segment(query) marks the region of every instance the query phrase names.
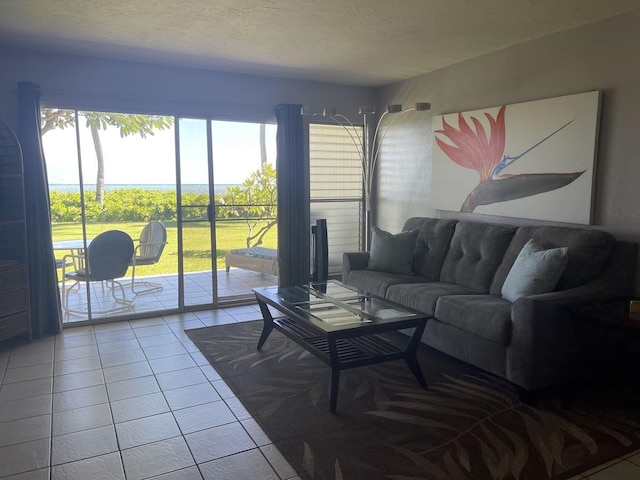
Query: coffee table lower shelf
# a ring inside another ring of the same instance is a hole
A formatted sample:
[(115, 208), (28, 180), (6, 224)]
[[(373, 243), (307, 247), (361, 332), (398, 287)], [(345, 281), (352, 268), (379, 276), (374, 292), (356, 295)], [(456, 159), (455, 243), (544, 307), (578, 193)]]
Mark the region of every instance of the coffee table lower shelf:
[[(406, 356), (404, 351), (374, 334), (347, 338), (339, 338), (335, 340), (338, 364), (341, 370), (402, 359)], [(304, 325), (288, 318), (275, 318), (273, 326), (331, 367), (331, 349), (329, 339), (319, 335)]]
[[(340, 375), (341, 371), (359, 367), (397, 360), (404, 360), (421, 386), (426, 389), (427, 385), (416, 357), (417, 348), (425, 328), (428, 317), (412, 319), (409, 324), (393, 328), (369, 329), (363, 328), (331, 332), (320, 332), (303, 321), (287, 317), (273, 318), (264, 302), (259, 301), (264, 320), (263, 331), (256, 349), (261, 350), (274, 327), (278, 330), (331, 367), (332, 375), (330, 399), (330, 412), (336, 412)], [(404, 350), (383, 339), (377, 334), (386, 331), (396, 331), (402, 328), (415, 328)]]

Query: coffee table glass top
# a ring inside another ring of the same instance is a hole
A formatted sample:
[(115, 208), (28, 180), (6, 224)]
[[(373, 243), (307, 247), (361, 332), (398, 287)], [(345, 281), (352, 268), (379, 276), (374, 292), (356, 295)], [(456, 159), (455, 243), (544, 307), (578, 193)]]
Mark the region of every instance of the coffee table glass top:
[(418, 316), (417, 312), (405, 309), (398, 305), (390, 303), (379, 297), (358, 291), (336, 281), (330, 281), (326, 283), (289, 287), (268, 287), (261, 290), (274, 295), (287, 304), (295, 311), (309, 318), (315, 324), (324, 329), (334, 329), (331, 327), (352, 326), (374, 323), (385, 323), (389, 321), (400, 320)]

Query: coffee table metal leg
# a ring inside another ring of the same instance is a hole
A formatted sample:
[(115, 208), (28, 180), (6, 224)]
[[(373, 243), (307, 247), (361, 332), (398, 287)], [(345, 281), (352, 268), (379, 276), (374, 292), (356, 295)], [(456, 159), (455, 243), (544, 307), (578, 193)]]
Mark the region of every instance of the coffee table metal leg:
[(261, 312), (263, 316), (263, 329), (257, 346), (257, 350), (260, 350), (266, 341), (274, 327), (273, 318), (265, 302), (258, 300), (258, 304), (260, 308)]
[(416, 327), (407, 347), (405, 357), (405, 361), (419, 383), (421, 387), (426, 388), (428, 387), (417, 359), (417, 349), (422, 337), (426, 325), (426, 321), (417, 327)]
[(330, 413), (336, 413), (338, 390), (339, 392), (340, 369), (338, 354), (336, 343), (335, 339), (328, 339), (329, 350), (332, 375), (330, 399)]

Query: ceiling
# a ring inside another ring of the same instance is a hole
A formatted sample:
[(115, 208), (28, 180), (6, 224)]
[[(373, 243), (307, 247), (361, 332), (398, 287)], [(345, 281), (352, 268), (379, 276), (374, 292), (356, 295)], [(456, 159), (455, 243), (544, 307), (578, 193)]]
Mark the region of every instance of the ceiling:
[(0, 44), (38, 50), (95, 56), (105, 58), (364, 86), (378, 86), (405, 79), (512, 45), (640, 8), (640, 0), (0, 0)]

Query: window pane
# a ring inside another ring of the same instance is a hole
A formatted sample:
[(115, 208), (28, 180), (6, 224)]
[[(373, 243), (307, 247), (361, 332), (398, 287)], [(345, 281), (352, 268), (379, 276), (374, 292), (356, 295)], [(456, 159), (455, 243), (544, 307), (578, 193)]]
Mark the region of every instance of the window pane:
[(332, 125), (311, 124), (309, 137), (310, 159), (310, 191), (311, 199), (360, 199), (362, 195), (362, 172), (360, 152), (356, 146), (361, 144), (362, 127), (355, 128)]
[(362, 200), (362, 181), (361, 150), (362, 127), (344, 127), (339, 125), (309, 124), (311, 223), (315, 224), (316, 219), (326, 218), (329, 252), (329, 273), (340, 273), (342, 266), (342, 253), (348, 251), (356, 251), (360, 249)]

